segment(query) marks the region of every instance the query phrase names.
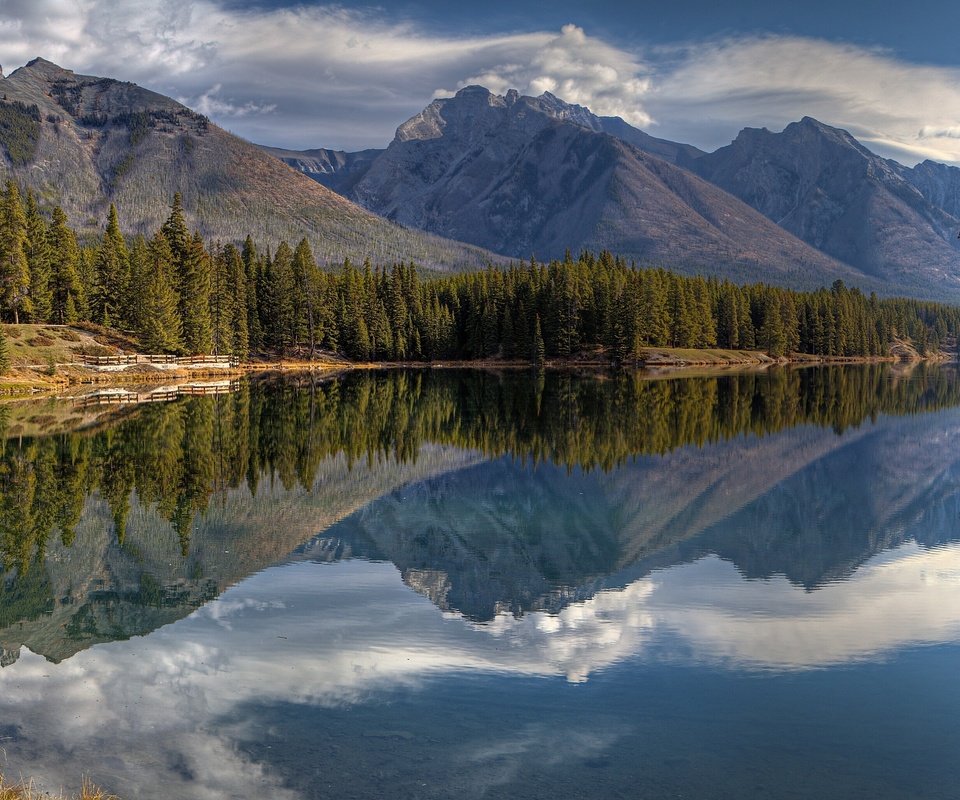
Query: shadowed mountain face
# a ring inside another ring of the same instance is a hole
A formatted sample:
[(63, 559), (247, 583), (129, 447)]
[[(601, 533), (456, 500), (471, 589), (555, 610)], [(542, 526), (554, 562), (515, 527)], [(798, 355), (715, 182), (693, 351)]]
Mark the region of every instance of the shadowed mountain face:
[(189, 219), (205, 237), (241, 241), (248, 233), (266, 243), (310, 239), (319, 258), (330, 261), (368, 256), (379, 263), (411, 258), (428, 265), (444, 267), (482, 265), (490, 256), (456, 243), (400, 229), (321, 186), (173, 100), (129, 83), (106, 78), (77, 75), (40, 58), (0, 80), (3, 101), (0, 105), (0, 172), (31, 188), (44, 203), (61, 203), (74, 224), (87, 233), (102, 228), (110, 201), (116, 204), (128, 232), (153, 233), (167, 216), (173, 193), (182, 192)]
[[(873, 154), (849, 134), (806, 117), (779, 133), (745, 128), (732, 144), (708, 155), (694, 147), (651, 137), (618, 118), (598, 117), (582, 106), (568, 104), (548, 93), (533, 99), (512, 91), (501, 97), (475, 85), (449, 99), (437, 100), (399, 127), (388, 149), (349, 153), (319, 150), (300, 153), (267, 150), (365, 207), (409, 226), (464, 240), (510, 256), (554, 258), (568, 248), (608, 249), (636, 259), (688, 270), (704, 270), (741, 280), (772, 280), (796, 287), (816, 287), (841, 278), (869, 290), (937, 298), (960, 296), (960, 169), (927, 161), (911, 169)], [(763, 221), (736, 200), (761, 213)]]
[(694, 171), (745, 202), (809, 244), (879, 280), (892, 289), (931, 297), (960, 294), (960, 250), (958, 244), (957, 170), (927, 162), (912, 170), (873, 154), (847, 133), (807, 117), (776, 134), (764, 129), (744, 129), (732, 144), (696, 159), (681, 160)]
[[(441, 607), (476, 620), (543, 610), (554, 613), (605, 588), (626, 586), (656, 568), (719, 553), (752, 577), (781, 574), (810, 589), (849, 573), (872, 554), (912, 537), (929, 546), (954, 537), (955, 453), (960, 451), (960, 383), (954, 370), (941, 369), (896, 376), (883, 367), (788, 371), (695, 379), (645, 380), (633, 375), (595, 381), (562, 374), (411, 373), (357, 374), (324, 384), (267, 383), (244, 387), (233, 395), (154, 405), (76, 433), (7, 439), (0, 462), (0, 657), (11, 664), (22, 645), (57, 661), (99, 642), (140, 635), (183, 617), (247, 576), (285, 559), (330, 561), (358, 557), (391, 560), (408, 585)], [(890, 418), (875, 427), (867, 422), (881, 413), (915, 415)]]
[(905, 179), (918, 189), (927, 201), (954, 218), (960, 219), (960, 168), (927, 160), (910, 169), (901, 167), (900, 172)]
[[(607, 249), (628, 257), (690, 271), (717, 270), (740, 279), (763, 278), (809, 287), (831, 282), (836, 276), (854, 281), (857, 273), (803, 244), (733, 197), (669, 162), (700, 155), (695, 148), (653, 138), (614, 118), (602, 118), (548, 94), (533, 98), (511, 92), (502, 97), (476, 86), (461, 90), (454, 98), (438, 100), (399, 127), (391, 145), (368, 162), (365, 155), (323, 154), (323, 172), (342, 162), (343, 178), (323, 178), (368, 209), (408, 226), (463, 240), (512, 257), (560, 257), (566, 249)], [(291, 164), (306, 155), (282, 156)]]

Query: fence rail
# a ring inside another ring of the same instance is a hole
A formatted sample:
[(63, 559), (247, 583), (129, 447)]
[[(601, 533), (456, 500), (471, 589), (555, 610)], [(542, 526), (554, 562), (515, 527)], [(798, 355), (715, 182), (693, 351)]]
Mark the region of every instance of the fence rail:
[(189, 366), (215, 365), (237, 367), (241, 363), (238, 356), (213, 356), (209, 355), (179, 356), (165, 354), (107, 355), (98, 355), (78, 354), (77, 357), (81, 362), (90, 366), (118, 366), (142, 364), (169, 364)]
[(210, 384), (184, 384), (171, 387), (164, 387), (144, 392), (139, 392), (121, 389), (109, 389), (97, 391), (75, 399), (74, 406), (81, 407), (167, 402), (186, 396), (221, 395), (230, 393), (236, 390), (238, 383), (229, 381)]

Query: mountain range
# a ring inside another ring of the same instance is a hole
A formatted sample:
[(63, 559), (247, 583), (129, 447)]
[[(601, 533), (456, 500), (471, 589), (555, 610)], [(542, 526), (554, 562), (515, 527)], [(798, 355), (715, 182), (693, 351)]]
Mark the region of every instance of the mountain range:
[(619, 118), (600, 116), (548, 93), (530, 98), (512, 90), (501, 96), (476, 85), (464, 88), (451, 98), (439, 99), (399, 126), (388, 148), (357, 151), (263, 149), (227, 132), (179, 102), (124, 81), (76, 74), (40, 58), (0, 79), (0, 172), (33, 190), (44, 205), (62, 204), (75, 227), (90, 236), (102, 229), (109, 204), (116, 203), (126, 233), (152, 233), (167, 216), (173, 193), (182, 192), (189, 222), (207, 238), (236, 241), (250, 234), (266, 246), (307, 236), (320, 260), (331, 265), (347, 257), (385, 263), (405, 258), (438, 269), (468, 269), (515, 259), (562, 257), (566, 251), (607, 249), (644, 265), (810, 289), (842, 279), (867, 291), (960, 301), (960, 169), (927, 161), (910, 168), (872, 153), (847, 132), (805, 117), (779, 133), (747, 127), (731, 144), (712, 153), (647, 134)]
[(550, 95), (526, 98), (513, 91), (501, 96), (471, 85), (450, 98), (436, 100), (400, 126), (388, 148), (357, 153), (328, 150), (270, 152), (327, 186), (375, 212), (406, 225), (469, 242), (515, 258), (561, 256), (565, 250), (606, 248), (644, 263), (664, 264), (674, 269), (718, 273), (738, 279), (768, 280), (806, 289), (840, 278), (886, 294), (897, 292), (928, 297), (960, 297), (960, 169), (928, 161), (911, 168), (873, 154), (847, 132), (806, 117), (779, 133), (747, 127), (732, 144), (711, 153), (651, 136), (616, 117), (602, 117)]
[(264, 246), (274, 247), (281, 238), (293, 244), (307, 236), (319, 260), (335, 263), (347, 256), (361, 261), (365, 256), (382, 263), (411, 258), (427, 266), (445, 268), (484, 265), (497, 258), (479, 249), (400, 227), (326, 189), (172, 99), (127, 82), (77, 74), (40, 58), (0, 79), (0, 175), (33, 190), (44, 205), (61, 204), (76, 229), (89, 235), (102, 229), (110, 203), (116, 204), (125, 232), (151, 235), (169, 214), (173, 193), (181, 192), (189, 223), (210, 239), (241, 240), (249, 234)]

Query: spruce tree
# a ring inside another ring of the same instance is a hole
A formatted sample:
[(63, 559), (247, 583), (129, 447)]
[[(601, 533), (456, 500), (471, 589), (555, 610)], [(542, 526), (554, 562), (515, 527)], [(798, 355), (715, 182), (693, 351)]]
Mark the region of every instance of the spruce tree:
[(318, 268), (307, 240), (303, 238), (299, 243), (293, 255), (292, 269), (298, 305), (301, 310), (301, 317), (305, 315), (310, 359), (314, 358), (317, 342), (317, 316), (316, 311), (318, 274)]
[(260, 351), (263, 346), (263, 337), (258, 304), (258, 286), (260, 282), (259, 260), (252, 238), (248, 235), (244, 243), (241, 256), (245, 272), (246, 298), (247, 330), (250, 351)]
[(765, 299), (765, 306), (764, 319), (760, 334), (760, 344), (769, 355), (776, 358), (786, 355), (787, 338), (783, 323), (780, 306), (779, 299), (771, 293)]
[(143, 291), (140, 318), (140, 344), (147, 352), (174, 353), (182, 352), (181, 323), (178, 311), (178, 298), (173, 283), (173, 258), (168, 239), (159, 231), (149, 245), (149, 268)]
[(270, 329), (264, 326), (265, 340), (282, 355), (286, 355), (296, 342), (299, 311), (297, 307), (296, 286), (293, 268), (293, 253), (286, 241), (281, 241), (266, 274), (266, 293), (268, 301)]
[(67, 217), (60, 207), (56, 207), (53, 211), (48, 236), (52, 262), (50, 283), (53, 321), (62, 324), (68, 324), (78, 321), (85, 312), (86, 304), (79, 268), (79, 250), (74, 232), (69, 228)]
[(233, 245), (226, 245), (223, 255), (227, 265), (227, 273), (228, 289), (232, 295), (232, 318), (230, 324), (232, 337), (231, 352), (241, 358), (247, 358), (250, 350), (250, 344), (248, 322), (248, 292), (246, 271), (240, 254)]
[(178, 192), (174, 195), (170, 214), (160, 229), (168, 242), (172, 256), (175, 268), (179, 270), (183, 261), (186, 257), (191, 242), (191, 238), (187, 224), (181, 194)]
[(14, 323), (19, 323), (21, 312), (27, 319), (32, 309), (30, 294), (31, 281), (26, 251), (27, 245), (27, 223), (25, 211), (17, 184), (8, 179), (0, 206), (0, 295), (5, 310), (12, 316)]
[(124, 324), (136, 332), (142, 329), (143, 302), (147, 284), (151, 277), (149, 245), (142, 235), (137, 235), (133, 241), (129, 256), (129, 277), (124, 304), (126, 308), (124, 315)]
[(120, 227), (116, 206), (111, 203), (106, 228), (97, 251), (95, 263), (95, 281), (91, 312), (95, 321), (107, 326), (122, 326), (128, 324), (132, 315), (129, 308), (129, 297), (130, 269), (129, 254)]
[(26, 253), (31, 282), (30, 293), (33, 308), (32, 313), (32, 320), (36, 322), (52, 322), (51, 265), (51, 258), (47, 224), (39, 210), (36, 200), (32, 192), (28, 192), (26, 207), (27, 237)]
[(117, 215), (117, 207), (111, 202), (106, 230), (98, 246), (95, 264), (93, 296), (90, 311), (95, 321), (108, 326), (119, 326), (127, 324), (131, 315), (126, 305), (127, 291), (130, 280), (130, 258)]
[(532, 360), (535, 365), (541, 366), (545, 363), (546, 355), (546, 350), (541, 327), (540, 315), (538, 313), (535, 318), (535, 324), (534, 328), (532, 352), (533, 356)]
[(179, 262), (178, 289), (180, 294), (179, 301), (183, 346), (189, 354), (202, 354), (211, 352), (213, 344), (213, 336), (210, 314), (211, 274), (210, 259), (205, 249), (199, 233), (195, 233), (188, 243), (185, 254)]
[(235, 298), (233, 285), (231, 280), (230, 269), (224, 249), (217, 243), (211, 256), (210, 320), (211, 328), (212, 353), (218, 355), (233, 352), (233, 331)]

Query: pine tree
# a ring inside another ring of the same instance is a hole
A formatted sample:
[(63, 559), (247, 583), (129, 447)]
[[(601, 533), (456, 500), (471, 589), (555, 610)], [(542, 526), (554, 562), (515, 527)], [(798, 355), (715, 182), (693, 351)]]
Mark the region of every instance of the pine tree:
[(760, 344), (769, 355), (776, 358), (786, 355), (787, 336), (784, 328), (779, 299), (772, 293), (768, 293), (765, 302), (764, 320), (760, 333)]
[(264, 333), (266, 343), (276, 349), (281, 355), (285, 355), (296, 342), (298, 310), (296, 306), (295, 283), (293, 268), (293, 253), (288, 244), (282, 241), (278, 246), (276, 253), (265, 275), (265, 287), (269, 317), (265, 320)]
[(211, 353), (213, 342), (212, 327), (210, 317), (210, 292), (211, 287), (210, 260), (199, 233), (195, 233), (189, 242), (185, 254), (179, 263), (178, 288), (180, 294), (179, 301), (183, 346), (189, 354)]
[(235, 298), (234, 297), (234, 288), (230, 273), (230, 269), (224, 249), (217, 243), (211, 257), (211, 274), (210, 305), (209, 309), (211, 329), (212, 353), (218, 355), (233, 352), (233, 331)]
[(40, 212), (32, 192), (28, 192), (26, 208), (27, 236), (26, 253), (31, 282), (30, 293), (33, 308), (32, 313), (32, 320), (36, 322), (47, 322), (52, 321), (51, 268), (51, 256), (46, 222)]
[(52, 306), (52, 320), (60, 324), (70, 324), (82, 318), (86, 309), (86, 300), (80, 275), (79, 262), (80, 256), (74, 232), (69, 228), (67, 217), (60, 207), (56, 207), (52, 214), (52, 219), (48, 234), (52, 265), (50, 282)]
[(534, 328), (532, 352), (533, 356), (532, 360), (535, 365), (541, 366), (545, 363), (546, 357), (546, 352), (545, 345), (542, 333), (540, 318), (538, 313), (535, 318), (535, 324)]
[(296, 293), (297, 303), (306, 319), (309, 350), (309, 359), (314, 359), (318, 339), (317, 334), (316, 304), (317, 300), (318, 268), (306, 238), (302, 238), (293, 254), (292, 269)]
[(183, 348), (181, 333), (181, 323), (178, 311), (178, 298), (173, 283), (173, 259), (168, 240), (162, 233), (158, 232), (149, 245), (149, 269), (145, 286), (143, 288), (143, 299), (140, 320), (140, 336), (141, 346), (149, 352), (181, 352)]
[(232, 318), (230, 324), (232, 336), (231, 352), (241, 358), (247, 358), (250, 350), (247, 303), (248, 293), (246, 271), (240, 254), (233, 245), (226, 245), (223, 255), (227, 265), (227, 273), (228, 289), (232, 295)]
[(116, 206), (111, 203), (106, 229), (96, 254), (95, 267), (95, 281), (91, 312), (95, 321), (107, 326), (121, 326), (127, 324), (131, 315), (128, 306), (128, 290), (130, 279), (129, 254), (120, 227)]
[(667, 292), (665, 287), (662, 273), (650, 271), (643, 276), (640, 327), (643, 340), (654, 346), (664, 346), (668, 343), (670, 335), (669, 317), (667, 310)]
[(134, 239), (129, 255), (129, 278), (124, 301), (126, 309), (124, 316), (124, 324), (132, 330), (139, 332), (142, 328), (143, 305), (146, 288), (151, 276), (151, 263), (149, 246), (143, 235), (137, 235)]
[(181, 195), (178, 191), (174, 196), (171, 208), (171, 213), (160, 229), (168, 242), (175, 268), (179, 270), (187, 254), (191, 242), (191, 238), (186, 221)]
[(19, 323), (21, 312), (28, 318), (32, 309), (30, 294), (31, 280), (26, 252), (27, 244), (27, 220), (18, 187), (13, 181), (8, 180), (0, 205), (0, 290), (3, 306), (12, 316), (14, 323)]
[(247, 326), (249, 350), (258, 351), (262, 349), (264, 345), (258, 302), (258, 286), (260, 282), (259, 259), (251, 236), (247, 236), (242, 251), (241, 256), (245, 272)]

